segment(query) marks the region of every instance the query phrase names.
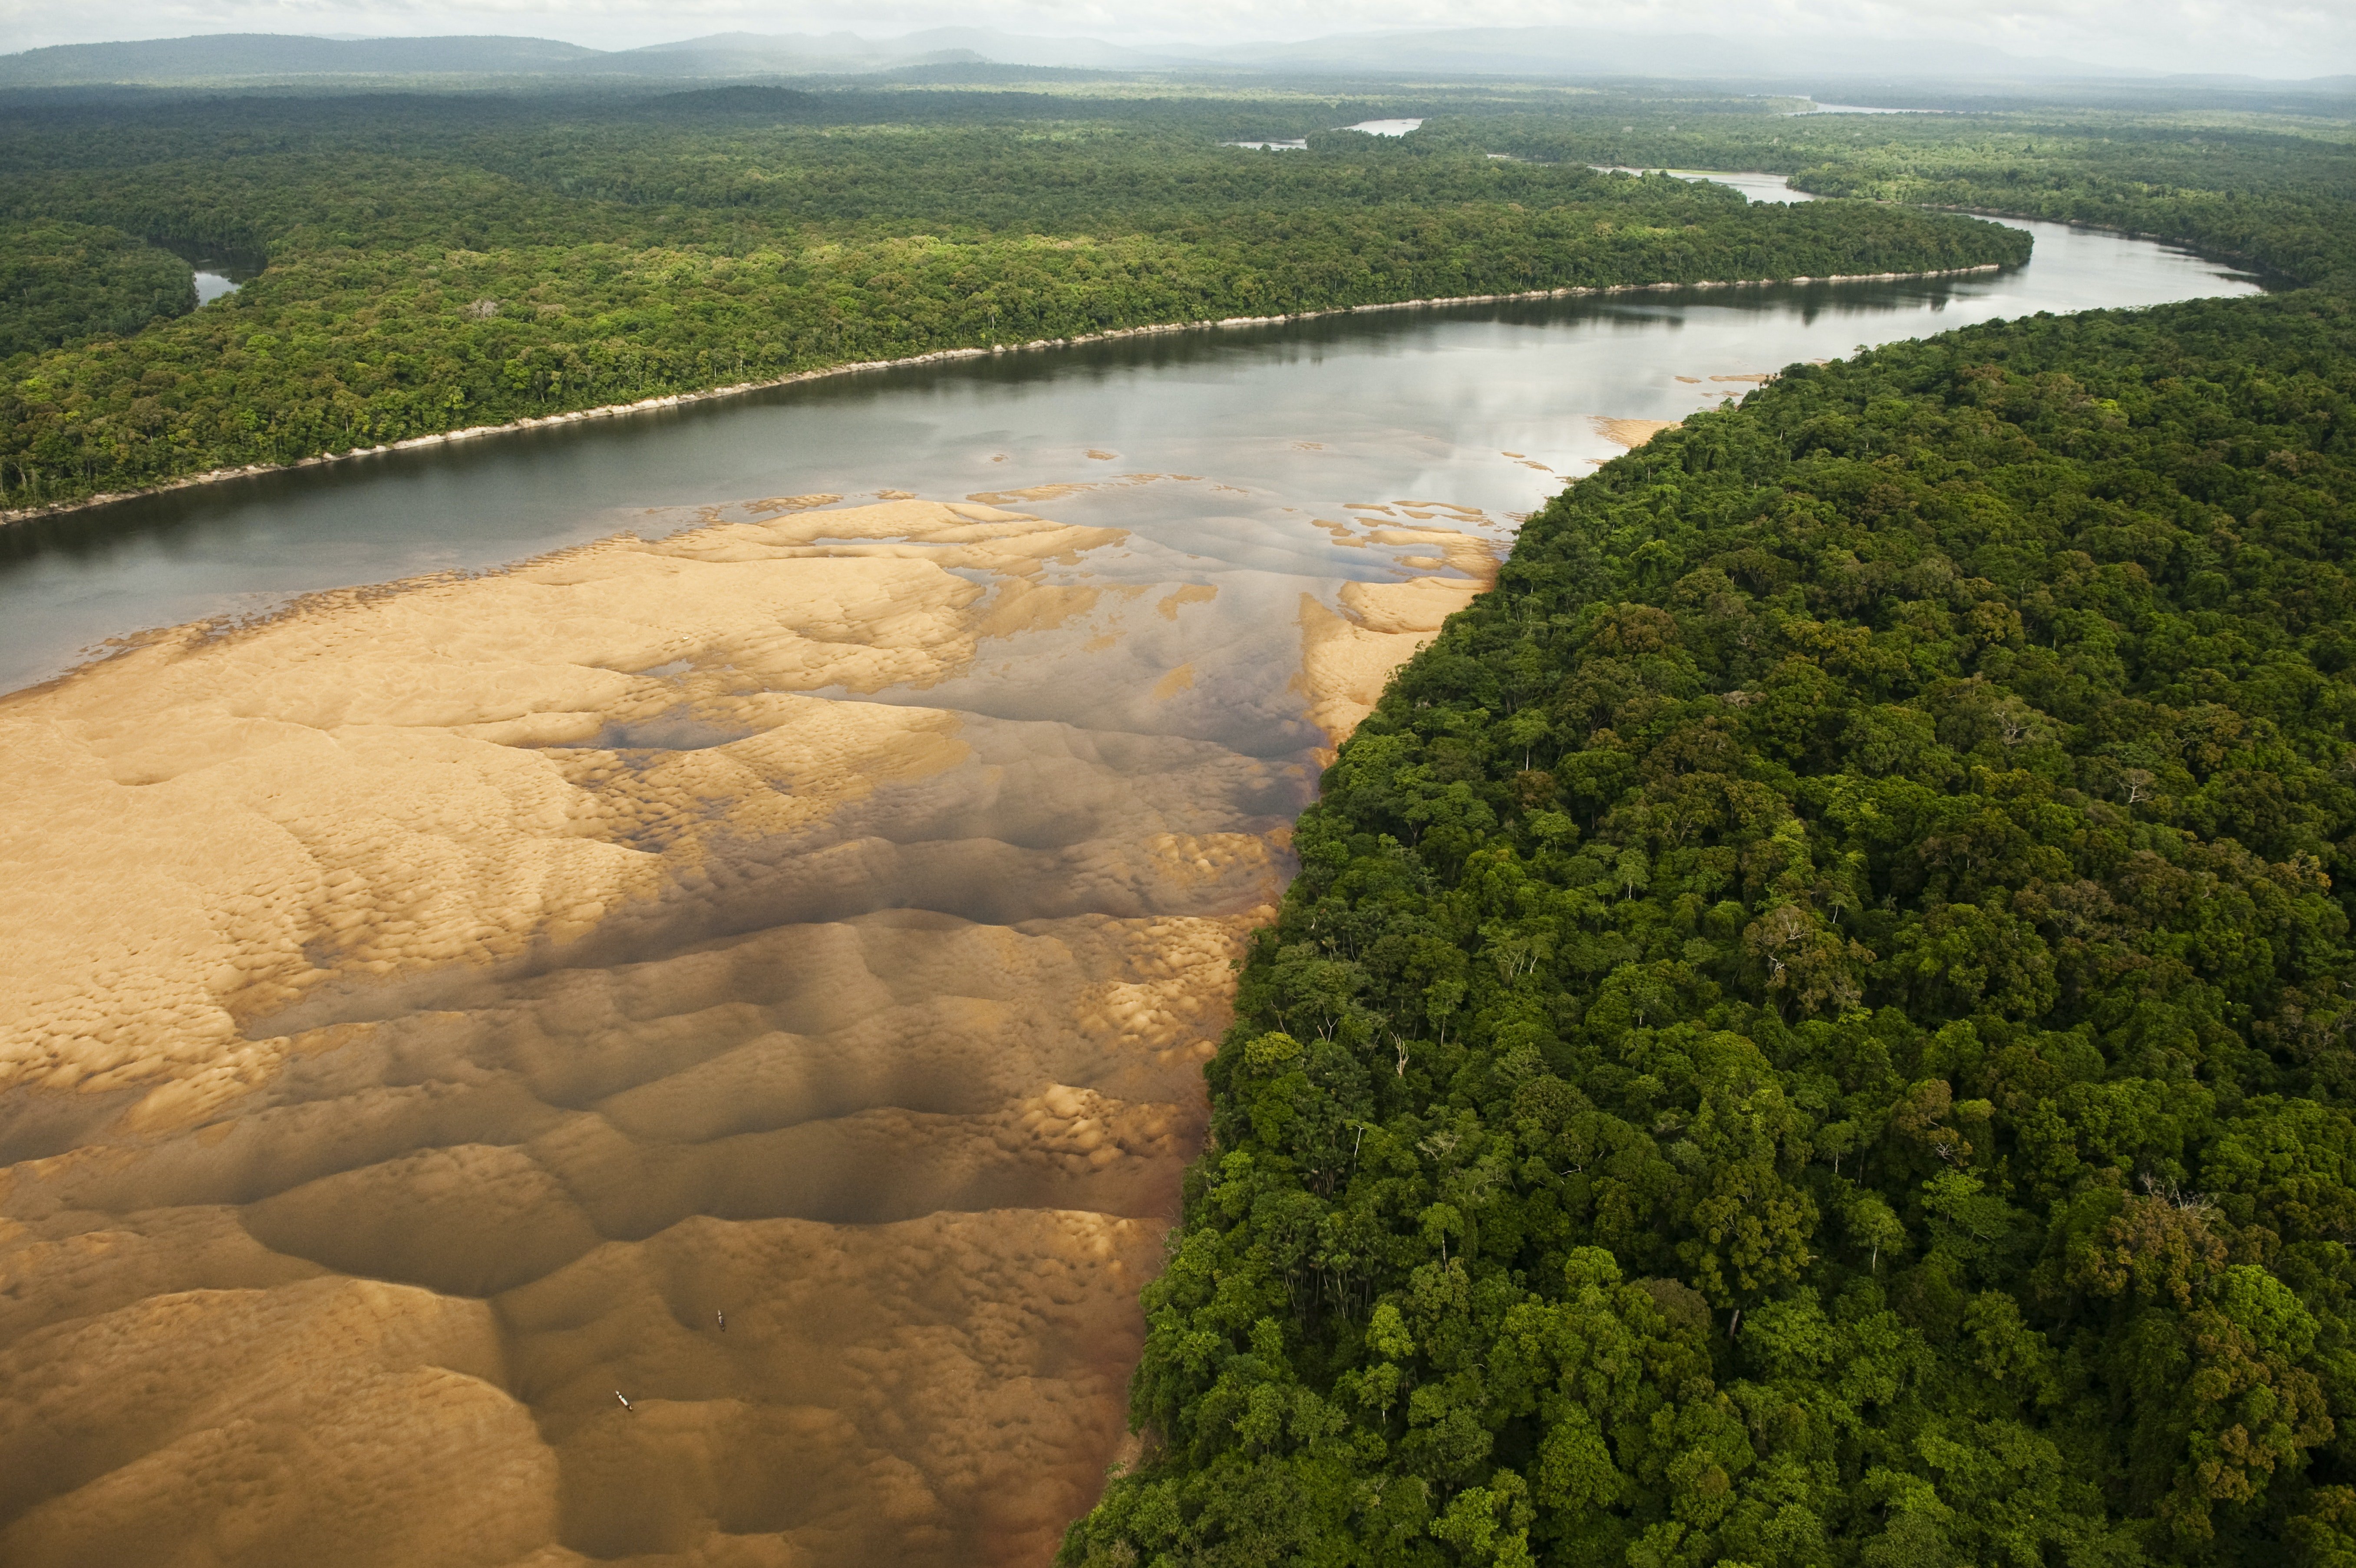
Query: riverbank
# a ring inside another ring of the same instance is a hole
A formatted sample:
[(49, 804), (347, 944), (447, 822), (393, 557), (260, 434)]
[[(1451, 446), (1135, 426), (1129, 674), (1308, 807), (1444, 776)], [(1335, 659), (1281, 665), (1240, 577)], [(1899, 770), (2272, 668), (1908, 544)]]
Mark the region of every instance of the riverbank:
[(1382, 302), (1308, 312), (1155, 324), (1011, 344), (949, 349), (901, 358), (851, 362), (776, 377), (448, 431), (279, 463), (223, 467), (135, 489), (111, 491), (40, 507), (0, 510), (0, 526), (88, 510), (139, 498), (262, 475), (347, 462), (499, 435), (653, 412), (751, 394), (808, 381), (927, 365), (1179, 333), (1276, 327), (1302, 321), (1360, 314), (1644, 293), (1903, 281), (2001, 272), (2002, 263), (1989, 263), (1964, 268), (1782, 278), (1613, 285)]

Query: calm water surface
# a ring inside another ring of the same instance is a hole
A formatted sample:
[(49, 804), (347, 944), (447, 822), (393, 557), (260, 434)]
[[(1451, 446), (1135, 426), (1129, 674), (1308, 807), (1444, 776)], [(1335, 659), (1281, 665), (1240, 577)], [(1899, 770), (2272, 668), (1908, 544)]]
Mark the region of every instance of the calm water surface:
[[(1356, 499), (1440, 495), (1501, 513), (1534, 510), (1568, 477), (1616, 452), (1590, 417), (1673, 419), (1746, 388), (1733, 377), (1995, 318), (2255, 292), (2256, 284), (2184, 251), (2111, 234), (2035, 222), (2036, 258), (2018, 272), (1958, 279), (1692, 291), (1355, 315), (1248, 330), (1214, 330), (831, 379), (721, 403), (494, 437), (178, 491), (0, 532), (0, 690), (56, 675), (126, 633), (212, 617), (260, 614), (303, 593), (449, 569), (481, 570), (626, 528), (672, 525), (671, 509), (769, 494), (898, 489), (947, 498), (1141, 471), (1201, 475), (1230, 487), (1208, 510), (1192, 487), (1108, 492), (1058, 501), (1056, 517), (1118, 522), (1158, 542), (1244, 564), (1269, 550), (1315, 556), (1343, 575), (1387, 568), (1328, 543), (1315, 529), (1267, 526)], [(1747, 175), (1739, 181), (1754, 199), (1786, 199), (1780, 179)]]

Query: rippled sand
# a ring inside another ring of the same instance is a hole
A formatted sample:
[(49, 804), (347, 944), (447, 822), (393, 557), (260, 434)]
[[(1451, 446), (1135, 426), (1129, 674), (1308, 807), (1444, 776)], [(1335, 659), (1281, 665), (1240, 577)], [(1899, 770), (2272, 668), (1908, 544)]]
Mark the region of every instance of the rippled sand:
[[(1598, 433), (1614, 444), (1631, 449), (1644, 445), (1663, 430), (1676, 427), (1681, 422), (1646, 419), (1593, 416), (1590, 422)], [(1712, 381), (1746, 379), (1750, 378), (1713, 377)]]
[(622, 536), (498, 574), (323, 596), (252, 628), (187, 628), (0, 704), (0, 1561), (13, 1564), (1040, 1563), (1120, 1451), (1139, 1309), (1203, 1122), (1199, 1069), (1226, 1018), (1230, 958), (1281, 888), (1288, 824), (1389, 672), (1490, 576), (1494, 553), (1445, 502), (1360, 503), (1319, 536), (1395, 562), (1382, 581), (1324, 581), (1136, 550), (1124, 532), (1002, 510), (1055, 494), (841, 507), (827, 496), (750, 501), (655, 542)]

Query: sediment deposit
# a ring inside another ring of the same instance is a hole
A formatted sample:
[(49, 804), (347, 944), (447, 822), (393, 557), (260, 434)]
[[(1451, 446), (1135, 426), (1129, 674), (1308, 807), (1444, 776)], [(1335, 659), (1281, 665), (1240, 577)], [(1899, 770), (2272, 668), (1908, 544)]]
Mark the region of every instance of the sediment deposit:
[(621, 536), (498, 573), (318, 596), (254, 626), (183, 628), (0, 704), (0, 891), (12, 911), (0, 959), (0, 1553), (11, 1564), (1042, 1563), (1120, 1448), (1138, 1307), (1203, 1126), (1199, 1069), (1225, 1020), (1229, 959), (1281, 886), (1289, 824), (1386, 676), (1493, 575), (1494, 552), (1447, 502), (1364, 503), (1303, 531), (1397, 563), (1385, 580), (1323, 583), (1140, 554), (1118, 528), (1070, 526), (1010, 509), (1015, 498), (846, 506), (808, 495), (744, 503), (659, 541)]
[(1642, 446), (1663, 430), (1674, 427), (1681, 422), (1644, 419), (1594, 416), (1591, 422), (1598, 433), (1612, 443), (1630, 449)]

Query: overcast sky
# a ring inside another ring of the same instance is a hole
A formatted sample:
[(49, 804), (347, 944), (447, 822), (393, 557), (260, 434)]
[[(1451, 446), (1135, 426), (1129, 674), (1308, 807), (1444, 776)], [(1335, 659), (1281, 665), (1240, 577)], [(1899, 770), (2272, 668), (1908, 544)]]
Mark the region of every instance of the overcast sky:
[(1684, 0), (824, 0), (795, 5), (752, 0), (0, 0), (0, 53), (50, 44), (235, 31), (380, 35), (500, 33), (559, 38), (599, 48), (626, 48), (720, 31), (776, 33), (850, 30), (873, 38), (953, 24), (1129, 42), (1236, 41), (1424, 27), (1590, 25), (1618, 32), (1684, 32), (1975, 43), (2032, 57), (2062, 56), (2120, 66), (2298, 78), (2356, 71), (2356, 0), (1734, 0), (1703, 10)]

